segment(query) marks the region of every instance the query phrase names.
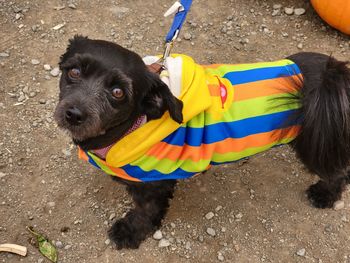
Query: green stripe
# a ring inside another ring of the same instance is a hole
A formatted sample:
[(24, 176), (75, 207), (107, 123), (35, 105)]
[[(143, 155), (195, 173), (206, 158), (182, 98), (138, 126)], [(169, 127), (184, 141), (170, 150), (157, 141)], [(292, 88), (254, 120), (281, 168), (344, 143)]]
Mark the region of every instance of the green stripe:
[(213, 162), (222, 163), (227, 162), (231, 160), (232, 161), (239, 160), (246, 157), (251, 156), (269, 149), (276, 145), (282, 144), (286, 144), (292, 141), (295, 138), (285, 138), (267, 145), (259, 147), (256, 147), (248, 148), (242, 151), (238, 152), (231, 152), (223, 154), (220, 154), (214, 153), (212, 160)]
[(174, 171), (179, 168), (183, 169), (184, 171), (197, 173), (198, 172), (203, 171), (207, 168), (211, 161), (220, 163), (237, 161), (241, 159), (264, 151), (276, 145), (281, 144), (287, 144), (295, 138), (285, 138), (267, 145), (259, 147), (252, 147), (239, 152), (232, 152), (221, 154), (213, 152), (211, 160), (204, 159), (197, 161), (193, 161), (188, 159), (184, 160), (171, 161), (170, 159), (164, 158), (160, 160), (155, 157), (151, 156), (145, 156), (130, 164), (136, 166), (147, 172), (147, 171), (156, 170), (161, 173), (168, 174)]
[(210, 74), (216, 75), (220, 77), (224, 75), (228, 72), (236, 71), (242, 71), (255, 69), (262, 68), (267, 68), (278, 67), (287, 65), (296, 64), (290, 60), (286, 59), (283, 60), (276, 61), (270, 62), (262, 62), (246, 64), (241, 64), (235, 65), (225, 64), (221, 65), (216, 68), (207, 68), (204, 66), (206, 72)]
[(102, 170), (106, 173), (110, 175), (116, 175), (116, 173), (115, 173), (108, 167), (100, 162), (99, 158), (90, 153), (87, 154), (95, 161), (95, 162), (100, 168)]
[(291, 95), (286, 93), (282, 94), (278, 94), (269, 96), (255, 98), (247, 100), (234, 102), (228, 110), (224, 112), (220, 119), (214, 119), (209, 112), (202, 113), (198, 115), (184, 125), (188, 127), (199, 128), (203, 127), (204, 121), (205, 118), (205, 125), (209, 125), (218, 123), (223, 122), (231, 122), (253, 117), (276, 113), (294, 109), (297, 109), (301, 107), (300, 102), (296, 100), (289, 102)]
[(210, 160), (202, 160), (194, 162), (190, 160), (181, 160), (173, 161), (169, 159), (165, 158), (164, 158), (160, 160), (155, 157), (151, 156), (143, 156), (143, 157), (132, 163), (130, 164), (132, 165), (140, 167), (142, 170), (147, 171), (156, 170), (164, 174), (168, 174), (174, 171), (179, 168), (180, 168), (188, 172), (196, 172), (205, 170), (208, 166), (210, 162)]

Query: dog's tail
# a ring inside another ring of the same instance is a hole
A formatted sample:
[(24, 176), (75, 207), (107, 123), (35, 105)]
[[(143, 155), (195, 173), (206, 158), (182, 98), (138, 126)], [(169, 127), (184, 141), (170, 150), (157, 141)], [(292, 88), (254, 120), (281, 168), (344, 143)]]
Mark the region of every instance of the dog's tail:
[(349, 164), (350, 150), (350, 70), (347, 66), (347, 62), (341, 62), (331, 57), (325, 55), (313, 53), (299, 53), (288, 58), (299, 66), (303, 75), (303, 86), (300, 93), (301, 106), (302, 126), (300, 133), (294, 142), (294, 146), (299, 156), (309, 169), (317, 174), (324, 179), (332, 181), (337, 173), (344, 171)]

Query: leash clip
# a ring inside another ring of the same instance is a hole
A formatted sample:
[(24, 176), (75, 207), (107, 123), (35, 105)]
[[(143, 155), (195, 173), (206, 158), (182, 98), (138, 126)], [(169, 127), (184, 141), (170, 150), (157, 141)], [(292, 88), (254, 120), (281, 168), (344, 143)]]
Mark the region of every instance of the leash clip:
[(173, 49), (174, 42), (177, 38), (179, 34), (179, 30), (176, 30), (174, 35), (172, 39), (170, 39), (172, 40), (165, 43), (165, 47), (161, 60), (161, 64), (164, 68), (164, 64), (167, 57), (169, 57), (172, 47)]
[(162, 57), (159, 64), (161, 64), (164, 69), (164, 67), (165, 61), (167, 57), (169, 57), (171, 49), (172, 49), (174, 42), (177, 38), (179, 34), (181, 28), (185, 20), (187, 14), (189, 10), (192, 3), (192, 0), (180, 0), (180, 2), (176, 2), (165, 12), (164, 16), (166, 17), (170, 15), (175, 14), (173, 22), (169, 31), (165, 39), (165, 49)]

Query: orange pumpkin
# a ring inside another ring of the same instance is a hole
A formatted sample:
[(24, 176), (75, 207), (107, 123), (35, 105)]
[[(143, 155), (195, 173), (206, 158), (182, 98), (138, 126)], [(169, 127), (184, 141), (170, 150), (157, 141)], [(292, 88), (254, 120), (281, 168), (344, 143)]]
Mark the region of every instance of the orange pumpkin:
[(346, 34), (350, 34), (350, 0), (311, 0), (312, 5), (320, 17), (330, 25), (335, 28)]

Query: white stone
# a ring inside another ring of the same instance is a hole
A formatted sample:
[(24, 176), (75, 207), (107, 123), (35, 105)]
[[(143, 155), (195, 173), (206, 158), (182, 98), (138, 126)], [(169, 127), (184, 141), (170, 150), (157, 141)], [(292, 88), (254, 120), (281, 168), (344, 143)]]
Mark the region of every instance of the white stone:
[(53, 68), (50, 72), (51, 76), (56, 77), (58, 76), (60, 72), (58, 67)]
[(165, 239), (161, 239), (158, 244), (158, 247), (163, 248), (161, 247), (166, 247), (170, 246), (170, 244), (169, 240)]
[(303, 257), (305, 256), (306, 251), (303, 247), (301, 250), (300, 248), (297, 252), (297, 255)]
[(207, 234), (213, 237), (216, 236), (216, 233), (214, 229), (212, 228), (207, 228), (206, 233), (207, 231)]
[(37, 65), (41, 63), (40, 62), (38, 59), (32, 59), (31, 62), (33, 65)]
[(153, 238), (156, 240), (161, 240), (163, 237), (162, 232), (160, 230), (158, 230), (156, 231), (155, 232), (153, 235)]
[(214, 213), (212, 212), (208, 212), (205, 216), (206, 219), (209, 220), (213, 218), (214, 217)]
[(343, 200), (340, 200), (336, 201), (333, 205), (333, 209), (336, 210), (340, 210), (344, 208), (345, 206), (345, 204)]
[(184, 35), (184, 39), (187, 40), (191, 40), (192, 36), (190, 33), (185, 33)]
[(287, 15), (292, 15), (294, 13), (294, 9), (289, 7), (286, 7), (285, 6), (284, 11)]
[(111, 213), (110, 217), (109, 215), (109, 220), (113, 220), (116, 216), (116, 214), (115, 213)]
[(306, 10), (303, 8), (298, 8), (294, 9), (294, 14), (298, 16), (302, 15), (306, 13)]
[(51, 66), (49, 64), (45, 64), (43, 65), (44, 69), (44, 70), (48, 71), (51, 70)]
[(59, 24), (53, 27), (52, 29), (54, 30), (58, 30), (65, 26), (65, 25), (66, 24), (62, 23), (60, 24)]

